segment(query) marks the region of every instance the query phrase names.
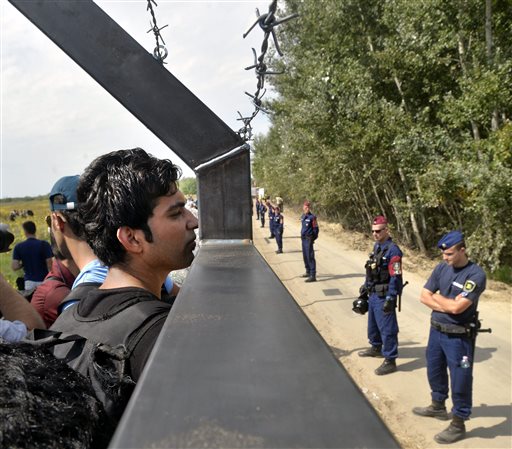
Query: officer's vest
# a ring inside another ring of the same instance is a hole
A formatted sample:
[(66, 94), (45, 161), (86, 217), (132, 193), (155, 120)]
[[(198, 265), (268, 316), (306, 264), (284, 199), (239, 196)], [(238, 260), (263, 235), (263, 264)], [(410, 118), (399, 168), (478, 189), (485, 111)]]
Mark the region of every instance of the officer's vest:
[(369, 255), (369, 258), (365, 265), (368, 287), (370, 292), (374, 292), (379, 296), (385, 296), (388, 290), (389, 282), (391, 277), (388, 268), (388, 262), (386, 257), (386, 253), (389, 247), (386, 247), (384, 250), (373, 252)]
[(52, 350), (57, 358), (64, 359), (70, 367), (89, 378), (98, 398), (103, 404), (108, 415), (116, 421), (119, 419), (132, 393), (135, 383), (132, 379), (128, 364), (129, 358), (142, 337), (154, 323), (168, 315), (171, 305), (161, 301), (152, 300), (148, 298), (135, 298), (111, 309), (108, 313), (98, 317), (83, 317), (78, 314), (79, 307), (76, 305), (64, 312), (50, 330), (41, 335), (34, 334), (34, 338), (58, 339), (59, 343)]

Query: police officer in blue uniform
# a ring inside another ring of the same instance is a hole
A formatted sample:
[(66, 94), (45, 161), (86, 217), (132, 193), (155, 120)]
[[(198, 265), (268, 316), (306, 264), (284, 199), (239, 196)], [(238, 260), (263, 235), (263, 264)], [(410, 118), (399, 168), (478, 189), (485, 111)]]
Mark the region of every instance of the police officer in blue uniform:
[(368, 337), (371, 347), (358, 353), (362, 357), (385, 357), (383, 363), (374, 371), (378, 375), (385, 375), (397, 371), (396, 360), (398, 356), (398, 325), (396, 313), (396, 306), (397, 298), (401, 293), (403, 285), (402, 276), (402, 253), (399, 247), (392, 240), (389, 234), (387, 219), (383, 216), (376, 216), (372, 224), (372, 233), (375, 243), (373, 250), (365, 266), (366, 270), (366, 279), (360, 291), (369, 296), (368, 307)]
[(263, 228), (265, 224), (265, 214), (267, 211), (267, 209), (263, 200), (260, 203), (260, 213), (261, 227)]
[(256, 216), (256, 220), (259, 220), (260, 218), (260, 203), (259, 198), (256, 198), (255, 203)]
[(314, 241), (318, 238), (319, 230), (317, 218), (310, 210), (311, 204), (309, 201), (305, 201), (303, 205), (303, 213), (301, 217), (301, 231), (302, 251), (306, 272), (301, 276), (306, 278), (305, 282), (316, 282), (316, 263), (314, 251)]
[(284, 228), (284, 218), (282, 214), (279, 206), (275, 206), (274, 212), (273, 223), (273, 228), (277, 245), (277, 249), (276, 254), (280, 254), (283, 253), (283, 248), (282, 239)]
[(267, 198), (266, 205), (268, 209), (268, 214), (269, 226), (270, 234), (269, 238), (271, 239), (275, 238), (274, 225), (274, 220), (275, 212), (274, 207), (270, 201), (271, 200)]
[[(414, 407), (413, 412), (418, 415), (445, 420), (450, 419), (444, 404), (451, 386), (453, 406), (452, 411), (452, 420), (448, 428), (433, 437), (437, 442), (443, 444), (452, 443), (465, 437), (465, 420), (469, 418), (472, 408), (472, 381), (474, 340), (476, 333), (471, 330), (478, 326), (477, 319), (477, 309), (479, 298), (486, 286), (486, 274), (477, 264), (470, 261), (467, 255), (463, 234), (459, 231), (451, 231), (442, 237), (437, 246), (442, 252), (443, 262), (436, 266), (421, 293), (420, 301), (432, 310), (429, 339), (426, 353), (428, 379), (431, 390), (432, 403), (426, 407)], [(449, 386), (447, 369), (449, 371), (450, 383)]]

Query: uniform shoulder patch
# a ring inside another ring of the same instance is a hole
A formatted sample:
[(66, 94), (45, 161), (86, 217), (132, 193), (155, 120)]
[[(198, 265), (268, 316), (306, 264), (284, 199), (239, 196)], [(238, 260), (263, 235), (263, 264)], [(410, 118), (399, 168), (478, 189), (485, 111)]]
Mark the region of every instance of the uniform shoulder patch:
[(476, 286), (476, 284), (474, 281), (468, 280), (464, 283), (463, 290), (463, 291), (469, 293), (475, 290)]
[(401, 258), (400, 256), (393, 256), (390, 261), (389, 265), (388, 266), (388, 270), (390, 275), (393, 276), (402, 275)]

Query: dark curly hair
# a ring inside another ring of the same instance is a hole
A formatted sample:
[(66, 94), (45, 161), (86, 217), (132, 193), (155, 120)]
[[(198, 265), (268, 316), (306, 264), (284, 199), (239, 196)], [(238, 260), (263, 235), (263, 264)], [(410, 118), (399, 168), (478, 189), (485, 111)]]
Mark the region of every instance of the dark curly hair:
[(77, 190), (80, 217), (83, 225), (87, 241), (97, 256), (105, 265), (110, 266), (125, 262), (126, 252), (117, 238), (117, 230), (123, 226), (143, 230), (147, 241), (151, 242), (153, 238), (147, 221), (152, 215), (157, 199), (162, 196), (174, 194), (178, 188), (178, 181), (182, 171), (168, 159), (157, 159), (140, 148), (131, 149), (115, 151), (96, 158), (85, 170), (80, 179)]

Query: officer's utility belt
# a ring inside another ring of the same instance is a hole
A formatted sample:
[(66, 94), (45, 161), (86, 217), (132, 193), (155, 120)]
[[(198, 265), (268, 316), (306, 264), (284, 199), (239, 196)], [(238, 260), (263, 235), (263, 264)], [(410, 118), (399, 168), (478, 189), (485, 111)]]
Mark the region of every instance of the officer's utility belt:
[(387, 293), (389, 286), (388, 284), (375, 284), (371, 286), (370, 291), (370, 292), (375, 293), (380, 297), (385, 297)]
[(469, 324), (467, 327), (464, 325), (459, 325), (448, 323), (439, 323), (431, 319), (431, 326), (437, 330), (443, 333), (448, 335), (452, 335), (462, 337), (471, 337)]

